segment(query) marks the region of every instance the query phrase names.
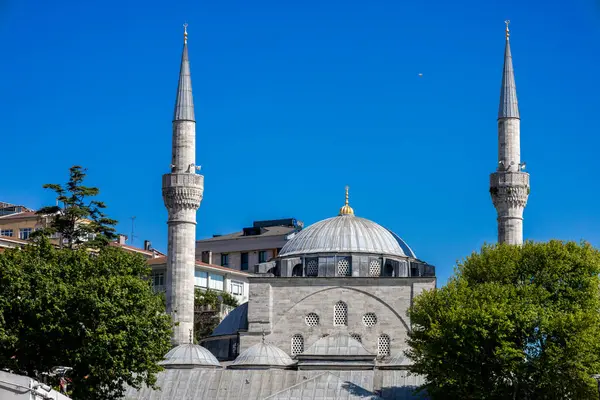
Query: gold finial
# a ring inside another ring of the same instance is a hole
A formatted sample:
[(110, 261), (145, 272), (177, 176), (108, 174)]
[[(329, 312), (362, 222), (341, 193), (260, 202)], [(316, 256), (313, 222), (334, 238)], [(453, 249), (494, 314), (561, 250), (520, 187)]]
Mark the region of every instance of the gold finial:
[(187, 22), (183, 24), (184, 30), (184, 44), (187, 44), (187, 35), (188, 37), (187, 29), (188, 25)]
[(510, 34), (509, 33), (509, 28), (510, 20), (505, 20), (506, 28), (506, 39), (508, 42)]
[(339, 215), (354, 215), (354, 211), (353, 210), (349, 205), (349, 186), (345, 186), (345, 204), (340, 210)]

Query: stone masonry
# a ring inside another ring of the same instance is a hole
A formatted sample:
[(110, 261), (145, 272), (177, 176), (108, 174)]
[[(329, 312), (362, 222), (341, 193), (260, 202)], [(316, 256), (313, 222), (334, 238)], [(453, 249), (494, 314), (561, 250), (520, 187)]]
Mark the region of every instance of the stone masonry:
[(497, 211), (498, 231), (498, 242), (519, 245), (523, 243), (523, 213), (530, 191), (529, 174), (521, 171), (525, 168), (520, 159), (520, 119), (509, 38), (508, 21), (507, 21), (504, 63), (498, 119), (498, 162), (497, 171), (490, 176), (490, 192), (493, 203)]
[[(299, 334), (304, 338), (304, 348), (308, 347), (322, 337), (339, 332), (360, 336), (361, 342), (370, 353), (377, 354), (378, 337), (383, 334), (390, 336), (390, 352), (393, 356), (406, 348), (405, 342), (410, 325), (406, 312), (410, 306), (413, 298), (424, 290), (435, 288), (435, 278), (358, 278), (354, 277), (314, 278), (306, 277), (288, 278), (250, 277), (250, 301), (248, 311), (248, 332), (242, 333), (240, 340), (240, 352), (259, 342), (264, 331), (267, 341), (290, 354), (292, 336)], [(339, 300), (347, 304), (347, 326), (334, 326), (334, 307)], [(374, 313), (378, 321), (372, 326), (366, 326), (362, 318), (368, 313)], [(320, 320), (316, 326), (307, 326), (306, 317), (310, 312), (316, 314)]]
[(162, 182), (164, 203), (168, 211), (168, 246), (166, 288), (167, 312), (171, 314), (175, 323), (172, 341), (174, 345), (188, 343), (194, 320), (194, 287), (196, 220), (196, 214), (203, 196), (203, 175), (196, 174), (195, 155), (195, 125), (190, 70), (187, 46), (187, 30), (184, 34), (184, 43), (173, 123), (172, 156), (171, 173), (163, 175)]

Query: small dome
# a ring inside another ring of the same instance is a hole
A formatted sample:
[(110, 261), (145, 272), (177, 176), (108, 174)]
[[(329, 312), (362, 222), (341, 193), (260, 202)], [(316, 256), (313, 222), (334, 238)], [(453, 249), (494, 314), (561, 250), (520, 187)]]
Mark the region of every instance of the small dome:
[(214, 330), (211, 336), (233, 335), (238, 333), (241, 330), (248, 330), (248, 304), (247, 302), (237, 307), (228, 314)]
[(402, 239), (387, 229), (372, 221), (349, 214), (345, 214), (318, 222), (306, 228), (298, 233), (284, 245), (279, 255), (281, 257), (319, 253), (364, 253), (416, 258), (415, 254)]
[(295, 363), (286, 352), (273, 345), (262, 342), (249, 348), (241, 353), (228, 368), (242, 368), (246, 367), (255, 368), (287, 368), (293, 365)]
[(346, 334), (342, 333), (338, 333), (324, 337), (318, 340), (305, 351), (302, 355), (335, 356), (369, 356), (371, 355), (360, 342)]
[(192, 344), (183, 344), (173, 348), (165, 355), (165, 359), (158, 364), (167, 369), (203, 368), (211, 368), (220, 367), (220, 363), (210, 351), (200, 345)]

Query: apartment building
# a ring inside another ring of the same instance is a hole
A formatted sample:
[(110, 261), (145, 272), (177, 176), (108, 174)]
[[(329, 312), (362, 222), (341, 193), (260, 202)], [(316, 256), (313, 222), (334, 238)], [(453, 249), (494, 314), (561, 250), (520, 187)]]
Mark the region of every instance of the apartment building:
[(302, 229), (303, 223), (293, 218), (286, 219), (254, 221), (252, 226), (244, 228), (240, 231), (222, 235), (215, 235), (211, 238), (196, 241), (196, 258), (203, 262), (241, 271), (247, 271), (253, 266), (259, 263), (268, 261), (275, 258), (285, 243), (292, 238)]
[[(253, 276), (248, 273), (206, 263), (200, 261), (196, 261), (195, 270), (195, 287), (204, 290), (213, 290), (219, 292), (226, 292), (237, 298), (239, 305), (248, 301), (249, 291), (248, 277)], [(148, 264), (152, 269), (152, 284), (155, 291), (166, 291), (166, 277), (167, 261), (166, 257), (160, 257), (148, 260)]]

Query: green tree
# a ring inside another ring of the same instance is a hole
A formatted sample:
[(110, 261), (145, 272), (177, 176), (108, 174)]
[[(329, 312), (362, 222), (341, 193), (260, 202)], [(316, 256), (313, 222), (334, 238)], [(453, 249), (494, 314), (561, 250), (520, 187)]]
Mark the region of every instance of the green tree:
[(408, 313), (413, 327), (409, 334), (407, 355), (414, 363), (410, 372), (424, 375), (427, 379), (424, 388), (432, 399), (599, 399), (596, 381), (591, 376), (600, 372), (600, 253), (586, 243), (551, 241), (547, 243), (525, 243), (522, 247), (506, 245), (484, 246), (479, 253), (472, 254), (461, 263), (447, 285), (441, 289), (425, 292), (417, 297)]
[(52, 220), (49, 226), (35, 233), (34, 237), (47, 236), (58, 233), (61, 239), (61, 246), (72, 248), (83, 246), (93, 248), (100, 248), (116, 238), (115, 227), (117, 221), (106, 217), (102, 210), (106, 208), (104, 202), (88, 199), (99, 194), (99, 189), (95, 187), (87, 187), (82, 184), (86, 176), (86, 170), (79, 166), (70, 167), (69, 180), (64, 187), (59, 184), (44, 184), (44, 188), (53, 190), (57, 197), (57, 205), (44, 207), (37, 211), (37, 215), (52, 215)]
[(143, 257), (107, 245), (94, 252), (83, 249), (58, 249), (42, 236), (37, 242), (22, 249), (12, 249), (0, 254), (0, 369), (6, 368), (14, 372), (38, 378), (56, 366), (71, 366), (71, 396), (75, 399), (107, 400), (120, 398), (125, 384), (138, 387), (143, 384), (153, 385), (160, 367), (158, 363), (170, 349), (171, 319), (165, 312), (162, 299), (152, 291), (149, 280), (150, 270)]
[[(218, 292), (211, 290), (205, 290), (195, 289), (195, 307), (196, 311), (195, 316), (195, 337), (197, 341), (202, 339), (211, 335), (220, 322), (219, 313), (221, 304), (235, 308), (239, 305), (239, 304), (236, 298), (227, 292)], [(207, 311), (202, 313), (201, 310)]]

